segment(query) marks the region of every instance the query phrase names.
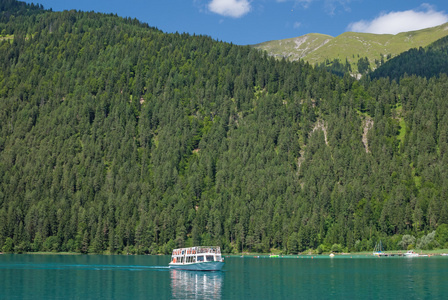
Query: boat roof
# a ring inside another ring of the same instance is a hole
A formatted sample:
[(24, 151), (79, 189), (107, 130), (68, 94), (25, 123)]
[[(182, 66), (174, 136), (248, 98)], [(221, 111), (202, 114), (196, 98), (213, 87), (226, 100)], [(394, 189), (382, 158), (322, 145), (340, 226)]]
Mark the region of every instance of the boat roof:
[(172, 255), (176, 255), (193, 254), (193, 255), (198, 254), (221, 254), (221, 251), (219, 246), (198, 246), (194, 247), (182, 248), (173, 249), (172, 254)]
[(173, 249), (173, 251), (176, 250), (180, 250), (195, 249), (195, 250), (202, 249), (220, 249), (220, 247), (218, 246), (194, 246), (196, 247), (191, 247), (179, 248)]

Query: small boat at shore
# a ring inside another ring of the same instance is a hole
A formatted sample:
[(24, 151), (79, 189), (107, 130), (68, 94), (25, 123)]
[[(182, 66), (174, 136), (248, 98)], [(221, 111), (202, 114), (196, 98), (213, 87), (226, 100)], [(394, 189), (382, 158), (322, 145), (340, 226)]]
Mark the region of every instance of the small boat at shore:
[(181, 248), (173, 250), (169, 267), (172, 269), (184, 270), (203, 271), (217, 271), (221, 270), (224, 264), (224, 259), (221, 255), (220, 247), (216, 246), (196, 246), (198, 247)]
[(380, 240), (378, 244), (375, 247), (373, 253), (374, 256), (381, 257), (385, 257), (389, 256), (388, 254), (384, 252), (383, 246), (381, 240)]
[(410, 250), (405, 253), (404, 254), (405, 257), (419, 257), (420, 255), (412, 250)]

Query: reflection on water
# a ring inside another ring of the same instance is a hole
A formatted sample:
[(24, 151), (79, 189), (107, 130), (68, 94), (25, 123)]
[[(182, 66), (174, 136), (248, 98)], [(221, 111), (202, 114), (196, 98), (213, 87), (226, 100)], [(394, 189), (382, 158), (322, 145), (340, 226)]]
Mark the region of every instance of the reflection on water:
[(201, 272), (193, 271), (171, 270), (171, 279), (172, 297), (175, 299), (212, 299), (221, 299), (223, 280), (223, 272)]

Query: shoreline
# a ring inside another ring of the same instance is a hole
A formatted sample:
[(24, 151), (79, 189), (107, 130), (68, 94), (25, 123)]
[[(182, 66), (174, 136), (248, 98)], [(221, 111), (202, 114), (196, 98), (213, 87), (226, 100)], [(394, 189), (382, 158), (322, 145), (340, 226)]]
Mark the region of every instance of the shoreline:
[[(328, 256), (333, 252), (326, 252), (321, 254), (311, 253), (310, 252), (304, 253), (292, 254), (269, 253), (256, 253), (245, 252), (241, 253), (222, 253), (223, 256), (228, 257), (245, 257), (268, 258), (272, 254), (279, 255), (275, 258), (279, 258), (286, 257), (284, 258), (305, 257), (324, 257)], [(16, 253), (12, 252), (8, 253), (0, 252), (0, 254), (19, 254), (42, 255), (99, 255), (110, 256), (114, 255), (125, 256), (135, 256), (139, 255), (144, 256), (148, 255), (153, 256), (168, 256), (171, 254), (158, 254), (154, 255), (150, 254), (123, 254), (101, 253), (89, 253), (85, 254), (76, 252), (32, 252)], [(417, 253), (421, 255), (434, 256), (444, 256), (448, 253), (448, 249), (438, 249), (434, 250), (413, 250)], [(342, 257), (355, 256), (374, 256), (372, 252), (368, 252), (364, 251), (362, 252), (340, 253), (333, 253), (335, 257), (336, 256)], [(398, 256), (402, 255), (407, 252), (404, 250), (395, 250), (391, 251), (384, 251), (385, 254), (392, 256)]]

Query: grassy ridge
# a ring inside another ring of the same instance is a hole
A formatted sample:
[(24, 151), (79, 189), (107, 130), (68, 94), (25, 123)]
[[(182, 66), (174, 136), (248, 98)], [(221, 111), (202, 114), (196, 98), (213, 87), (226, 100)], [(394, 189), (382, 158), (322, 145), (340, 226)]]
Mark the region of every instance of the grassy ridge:
[(300, 37), (282, 40), (276, 40), (254, 45), (255, 48), (265, 50), (271, 55), (279, 57), (286, 57), (292, 60), (303, 59), (313, 64), (324, 62), (326, 59), (333, 60), (338, 58), (342, 61), (348, 60), (352, 65), (353, 71), (357, 71), (356, 63), (360, 57), (367, 57), (372, 65), (376, 59), (380, 61), (382, 56), (384, 61), (412, 48), (424, 47), (441, 38), (448, 35), (448, 22), (442, 25), (417, 31), (405, 32), (394, 35), (388, 34), (376, 34), (347, 32), (335, 37), (319, 34), (309, 34)]
[(315, 33), (311, 33), (303, 36), (289, 39), (277, 40), (266, 42), (258, 44), (253, 47), (265, 50), (270, 54), (277, 57), (283, 57), (288, 58), (292, 60), (298, 60), (309, 55), (327, 43), (334, 39), (334, 37), (327, 35)]

